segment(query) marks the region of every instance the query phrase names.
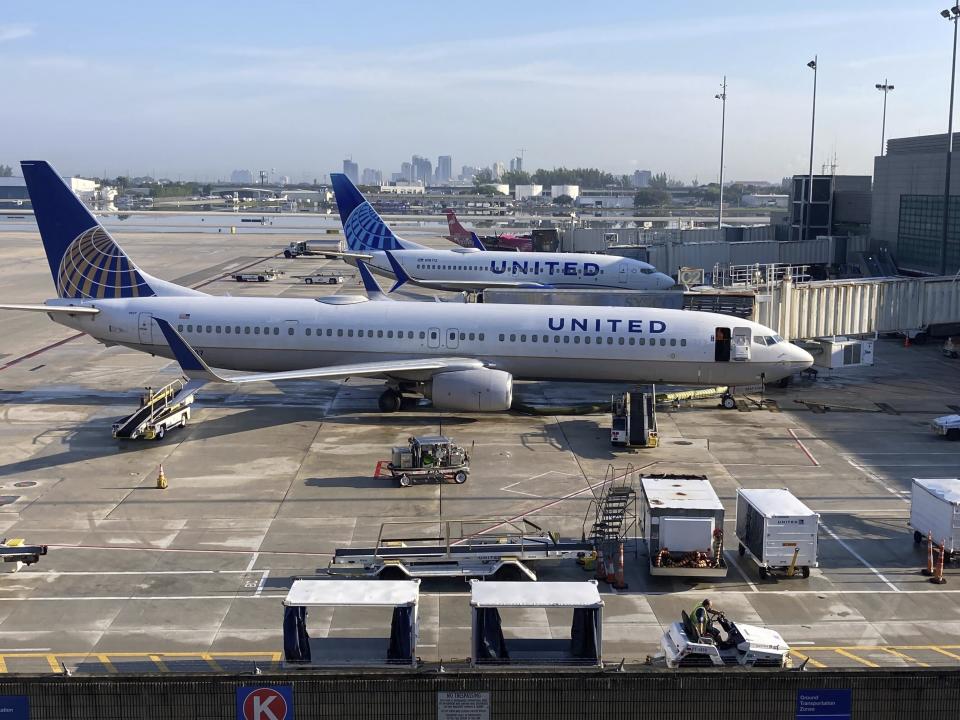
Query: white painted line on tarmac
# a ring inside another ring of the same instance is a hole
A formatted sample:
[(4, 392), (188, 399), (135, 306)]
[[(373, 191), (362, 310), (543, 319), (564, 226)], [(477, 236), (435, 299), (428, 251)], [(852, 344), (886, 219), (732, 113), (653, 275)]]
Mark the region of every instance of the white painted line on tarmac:
[(246, 574), (249, 570), (147, 570), (141, 571), (137, 570), (123, 571), (67, 571), (45, 570), (43, 571), (22, 571), (18, 573), (18, 577), (32, 577), (36, 576), (43, 577), (72, 576), (115, 576), (150, 575), (202, 575), (233, 574)]
[(801, 440), (793, 428), (789, 428), (788, 431), (808, 458), (814, 466), (820, 466), (819, 462), (813, 455), (807, 447)]
[(741, 568), (736, 560), (735, 560), (731, 551), (724, 551), (724, 555), (726, 556), (728, 566), (732, 566), (751, 589), (752, 592), (758, 592), (758, 588), (756, 586), (748, 577), (745, 571)]
[(0, 653), (10, 653), (33, 652), (47, 652), (51, 651), (51, 648), (12, 648), (4, 649), (0, 648)]
[(254, 552), (250, 559), (246, 568), (245, 572), (250, 572), (253, 568), (256, 562), (259, 557), (259, 552)]
[(265, 569), (259, 582), (254, 595), (256, 598), (261, 596), (266, 582), (270, 573), (270, 569)]
[(910, 502), (908, 498), (903, 497), (903, 491), (899, 491), (888, 486), (882, 478), (868, 469), (860, 465), (850, 457), (845, 457), (846, 460), (851, 466), (882, 486), (887, 492), (897, 497), (904, 502)]
[(848, 544), (831, 530), (828, 526), (821, 521), (820, 525), (826, 532), (869, 570), (879, 578), (883, 582), (895, 592), (900, 592), (900, 589), (891, 583), (886, 577), (870, 564)]

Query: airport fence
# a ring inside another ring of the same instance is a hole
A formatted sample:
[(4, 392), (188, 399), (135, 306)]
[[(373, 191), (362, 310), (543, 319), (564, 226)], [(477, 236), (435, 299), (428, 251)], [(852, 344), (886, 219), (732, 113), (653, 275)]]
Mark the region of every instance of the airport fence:
[(10, 676), (0, 680), (0, 716), (7, 720), (86, 719), (145, 720), (159, 718), (288, 720), (293, 717), (344, 720), (380, 720), (388, 718), (415, 718), (429, 720), (524, 720), (536, 718), (618, 720), (692, 718), (726, 719), (861, 718), (888, 720), (917, 717), (927, 720), (956, 719), (960, 705), (960, 670), (850, 670), (794, 672), (728, 669), (703, 671), (577, 672), (478, 672), (398, 674), (384, 673), (307, 673), (248, 675), (76, 677)]

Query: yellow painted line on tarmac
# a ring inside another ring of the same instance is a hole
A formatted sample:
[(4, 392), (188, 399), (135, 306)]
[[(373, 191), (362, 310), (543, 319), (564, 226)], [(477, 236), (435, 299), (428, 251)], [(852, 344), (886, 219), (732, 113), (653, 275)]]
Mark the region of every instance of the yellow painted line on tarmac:
[(816, 668), (826, 668), (827, 665), (805, 654), (791, 648), (790, 654), (797, 656), (802, 661), (807, 661), (811, 665)]
[(151, 654), (147, 656), (154, 663), (161, 672), (169, 672), (168, 668), (160, 656), (156, 654)]
[(6, 661), (4, 656), (0, 654), (0, 674), (6, 674), (8, 671)]
[(98, 654), (96, 657), (101, 664), (106, 668), (108, 672), (113, 673), (118, 673), (117, 669), (112, 662), (107, 654)]
[(956, 660), (960, 661), (960, 655), (950, 652), (941, 646), (931, 646), (929, 649), (948, 657), (952, 658)]
[(880, 647), (880, 649), (887, 653), (911, 663), (913, 663), (923, 667), (930, 668), (929, 664), (920, 661), (891, 647)]
[(274, 652), (273, 654), (272, 652), (272, 662), (276, 663), (280, 662), (282, 657), (282, 653), (278, 652)]
[(49, 667), (52, 672), (60, 673), (64, 670), (58, 659), (56, 655), (50, 654), (45, 655), (48, 662)]
[[(880, 667), (879, 665), (856, 655), (844, 648), (838, 647), (833, 649), (834, 652), (842, 656), (846, 657), (869, 667), (876, 668)], [(877, 649), (875, 648), (863, 648), (866, 649)]]
[(209, 653), (202, 653), (201, 658), (208, 663), (213, 670), (217, 672), (223, 672), (223, 669)]

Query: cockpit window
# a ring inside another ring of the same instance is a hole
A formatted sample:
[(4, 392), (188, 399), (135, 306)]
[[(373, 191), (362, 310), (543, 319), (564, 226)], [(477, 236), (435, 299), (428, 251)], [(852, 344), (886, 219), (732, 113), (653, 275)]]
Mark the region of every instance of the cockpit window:
[(782, 337), (778, 335), (774, 335), (772, 339), (774, 341), (770, 344), (776, 344), (784, 342), (783, 338)]
[(643, 274), (654, 274), (655, 270), (652, 268), (641, 268), (640, 272)]
[(766, 336), (758, 335), (753, 338), (755, 343), (762, 345), (769, 346), (774, 345), (780, 342), (784, 342), (780, 336)]

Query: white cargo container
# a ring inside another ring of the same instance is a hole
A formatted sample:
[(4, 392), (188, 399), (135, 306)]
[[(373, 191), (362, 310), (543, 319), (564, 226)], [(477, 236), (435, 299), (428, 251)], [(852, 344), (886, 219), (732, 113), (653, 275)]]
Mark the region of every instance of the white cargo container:
[(938, 544), (945, 543), (947, 554), (952, 555), (960, 548), (960, 478), (940, 478), (938, 479), (913, 479), (911, 499), (910, 527), (914, 530), (914, 542), (919, 543), (924, 541), (928, 533), (932, 533), (933, 541)]
[(651, 575), (683, 575), (699, 577), (725, 577), (727, 570), (722, 553), (722, 531), (724, 520), (724, 507), (705, 476), (647, 475), (641, 478), (641, 531), (648, 549)]
[(817, 548), (819, 515), (811, 510), (786, 489), (737, 489), (736, 535), (739, 542), (738, 550), (741, 557), (747, 554), (758, 564), (760, 579), (766, 579), (770, 570), (788, 568), (792, 565), (804, 578), (809, 577), (811, 567), (817, 567)]

